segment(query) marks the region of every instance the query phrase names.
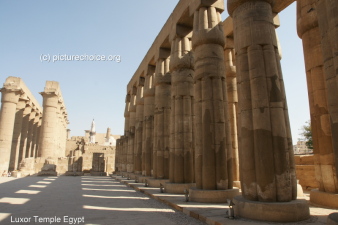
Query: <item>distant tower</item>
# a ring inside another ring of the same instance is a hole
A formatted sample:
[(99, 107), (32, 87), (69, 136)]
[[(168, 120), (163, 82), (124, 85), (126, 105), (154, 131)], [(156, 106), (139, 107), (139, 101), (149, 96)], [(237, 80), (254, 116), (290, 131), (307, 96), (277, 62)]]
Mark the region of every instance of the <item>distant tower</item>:
[(108, 127), (107, 129), (106, 138), (106, 142), (108, 142), (109, 144), (110, 138), (111, 129)]
[(91, 125), (90, 135), (90, 139), (89, 143), (95, 143), (95, 138), (96, 132), (94, 118)]

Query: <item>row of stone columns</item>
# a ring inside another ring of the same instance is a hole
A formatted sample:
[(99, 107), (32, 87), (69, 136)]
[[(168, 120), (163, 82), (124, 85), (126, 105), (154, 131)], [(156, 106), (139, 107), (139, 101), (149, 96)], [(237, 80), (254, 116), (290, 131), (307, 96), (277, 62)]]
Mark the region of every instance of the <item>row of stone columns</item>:
[(39, 149), (39, 144), (38, 144), (41, 122), (42, 110), (21, 79), (16, 77), (8, 77), (1, 90), (2, 96), (1, 100), (0, 127), (0, 169), (2, 173), (19, 169), (19, 165), (22, 160), (26, 158), (35, 157)]
[(20, 163), (27, 158), (47, 157), (60, 157), (65, 156), (66, 140), (67, 133), (66, 129), (68, 123), (66, 110), (62, 101), (61, 95), (49, 90), (53, 86), (58, 86), (57, 82), (46, 82), (45, 92), (41, 93), (43, 96), (43, 113), (41, 108), (21, 79), (16, 77), (8, 77), (1, 91), (2, 94), (0, 120), (0, 169), (2, 173), (4, 172), (18, 170), (20, 169)]
[[(225, 37), (220, 23), (221, 1), (213, 4), (203, 3), (189, 12), (193, 19), (192, 28), (185, 25), (175, 24), (168, 39), (172, 48), (160, 47), (145, 76), (143, 116), (138, 116), (135, 122), (132, 118), (134, 101), (127, 101), (126, 121), (138, 124), (143, 121), (142, 146), (138, 140), (136, 148), (142, 147), (142, 175), (166, 182), (164, 186), (169, 192), (174, 191), (173, 184), (186, 183), (195, 183), (198, 190), (233, 190), (233, 181), (241, 181), (242, 196), (235, 197), (237, 215), (249, 218), (276, 221), (296, 221), (309, 218), (309, 209), (305, 201), (297, 200), (297, 187), (291, 133), (283, 77), (280, 62), (281, 58), (274, 19), (276, 15), (275, 8), (276, 1), (264, 0), (228, 0), (228, 11), (233, 20), (233, 35)], [(337, 81), (336, 77), (337, 23), (335, 12), (338, 8), (338, 3), (328, 0), (298, 2), (298, 33), (303, 40), (307, 73), (316, 162), (316, 175), (321, 184), (320, 191), (337, 193), (337, 142), (335, 137), (337, 132), (336, 107)], [(138, 173), (139, 166), (135, 166), (128, 170), (123, 169), (126, 140), (134, 138), (129, 128), (121, 142), (119, 164), (124, 172)], [(211, 194), (191, 188), (190, 198), (197, 201), (212, 200)], [(277, 216), (267, 213), (272, 210), (281, 213)], [(152, 183), (150, 178), (146, 182)]]
[[(235, 163), (238, 168), (237, 157), (237, 141), (236, 133), (231, 133), (230, 122), (235, 126), (236, 120), (236, 94), (231, 94), (231, 117), (229, 116), (228, 99), (224, 59), (224, 38), (220, 14), (222, 9), (218, 7), (197, 7), (191, 16), (195, 18), (193, 28), (177, 24), (169, 38), (172, 48), (160, 47), (154, 58), (154, 64), (149, 66), (137, 83), (132, 87), (126, 98), (125, 119), (125, 134), (118, 142), (116, 163), (118, 171), (139, 175), (138, 180), (148, 176), (150, 185), (158, 186), (165, 183), (166, 191), (171, 192), (183, 193), (184, 189), (196, 186), (202, 190), (231, 190), (233, 186), (233, 170), (238, 180), (238, 169), (233, 169)], [(236, 90), (236, 83), (232, 82), (229, 89), (232, 93)], [(196, 200), (205, 198), (199, 192), (196, 196)], [(216, 199), (216, 194), (214, 201), (226, 201), (226, 198)]]

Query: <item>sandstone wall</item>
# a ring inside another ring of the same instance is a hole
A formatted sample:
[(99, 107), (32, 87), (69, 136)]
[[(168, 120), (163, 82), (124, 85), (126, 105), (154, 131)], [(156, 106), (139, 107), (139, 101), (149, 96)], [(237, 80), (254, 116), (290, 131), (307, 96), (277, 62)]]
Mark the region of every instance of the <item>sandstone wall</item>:
[(314, 160), (314, 156), (312, 155), (295, 155), (296, 173), (297, 179), (299, 180), (299, 184), (303, 187), (303, 190), (310, 190), (319, 187), (319, 183), (316, 181), (315, 176)]

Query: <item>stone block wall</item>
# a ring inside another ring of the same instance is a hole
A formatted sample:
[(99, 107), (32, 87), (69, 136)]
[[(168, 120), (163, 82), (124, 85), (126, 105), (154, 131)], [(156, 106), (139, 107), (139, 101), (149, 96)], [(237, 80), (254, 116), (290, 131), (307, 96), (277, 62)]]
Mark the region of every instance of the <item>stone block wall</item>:
[(299, 180), (299, 184), (302, 186), (304, 191), (310, 191), (311, 189), (318, 188), (320, 184), (316, 181), (315, 177), (314, 156), (312, 155), (295, 155), (296, 173), (297, 179)]

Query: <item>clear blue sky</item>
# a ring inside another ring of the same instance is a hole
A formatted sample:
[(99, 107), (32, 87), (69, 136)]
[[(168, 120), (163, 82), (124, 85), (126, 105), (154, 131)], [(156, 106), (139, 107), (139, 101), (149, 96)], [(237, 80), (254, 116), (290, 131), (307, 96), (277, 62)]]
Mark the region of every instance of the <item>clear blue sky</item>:
[[(123, 134), (124, 124), (124, 113), (126, 86), (158, 33), (179, 0), (112, 1), (108, 0), (60, 0), (56, 1), (34, 0), (0, 0), (0, 82), (3, 83), (8, 76), (20, 76), (41, 104), (43, 98), (37, 93), (43, 91), (46, 80), (54, 80), (60, 83), (69, 116), (71, 135), (76, 136), (84, 135), (84, 130), (90, 128), (91, 120), (95, 117), (97, 133), (105, 133), (107, 127), (111, 127), (113, 134)], [(298, 139), (299, 129), (309, 118), (308, 102), (302, 46), (301, 41), (296, 34), (296, 10), (294, 4), (280, 14), (281, 26), (278, 31), (283, 51), (282, 63), (288, 101), (291, 125), (294, 142)], [(58, 54), (81, 55), (121, 55), (121, 62), (111, 61), (104, 62), (84, 61), (40, 62), (41, 54), (53, 56)], [(222, 18), (228, 17), (225, 11)]]

